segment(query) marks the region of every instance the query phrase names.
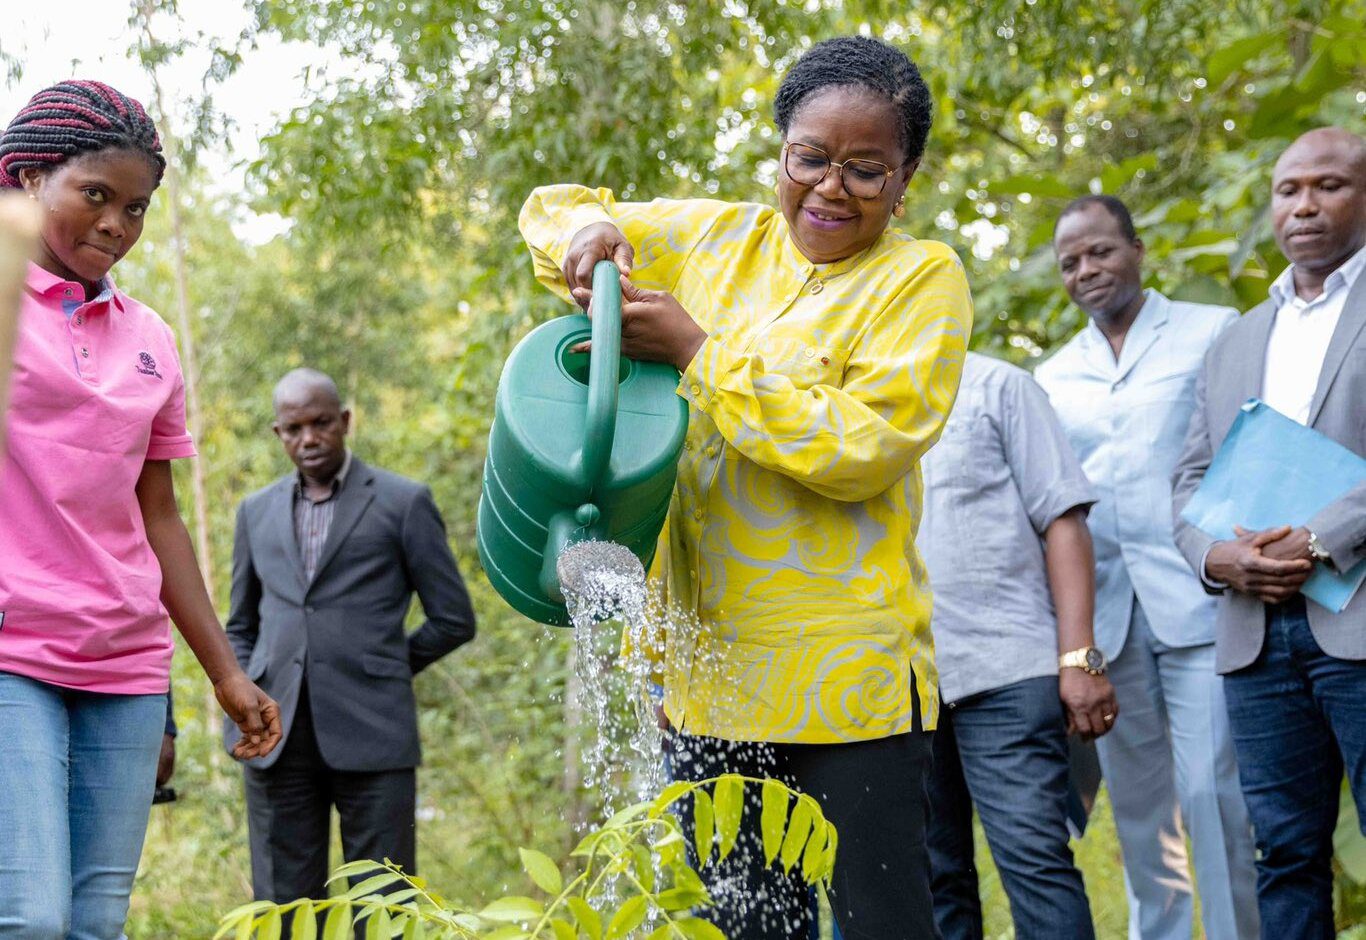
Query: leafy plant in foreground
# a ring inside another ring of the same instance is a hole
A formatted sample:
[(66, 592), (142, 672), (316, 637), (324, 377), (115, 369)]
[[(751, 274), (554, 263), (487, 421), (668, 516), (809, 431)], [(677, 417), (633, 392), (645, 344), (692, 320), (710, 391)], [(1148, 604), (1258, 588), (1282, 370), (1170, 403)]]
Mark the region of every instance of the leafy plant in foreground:
[(675, 804), (691, 796), (693, 847), (702, 866), (721, 862), (734, 850), (740, 832), (747, 788), (758, 788), (761, 838), (766, 864), (780, 863), (786, 873), (798, 873), (810, 884), (828, 887), (837, 848), (837, 830), (824, 816), (817, 801), (776, 781), (729, 774), (697, 782), (674, 781), (655, 799), (626, 808), (589, 833), (571, 853), (575, 871), (568, 877), (548, 855), (532, 849), (520, 849), (524, 870), (546, 898), (504, 895), (475, 912), (452, 903), (428, 887), (424, 879), (406, 874), (392, 862), (356, 861), (337, 868), (330, 881), (366, 876), (344, 893), (320, 900), (303, 899), (281, 904), (261, 900), (237, 908), (224, 917), (214, 939), (280, 940), (292, 918), (289, 935), (294, 940), (317, 940), (321, 920), (321, 940), (347, 940), (361, 924), (366, 940), (458, 938), (462, 940), (620, 940), (641, 935), (650, 940), (726, 940), (722, 931), (695, 912), (712, 904), (700, 877), (689, 864), (688, 847)]

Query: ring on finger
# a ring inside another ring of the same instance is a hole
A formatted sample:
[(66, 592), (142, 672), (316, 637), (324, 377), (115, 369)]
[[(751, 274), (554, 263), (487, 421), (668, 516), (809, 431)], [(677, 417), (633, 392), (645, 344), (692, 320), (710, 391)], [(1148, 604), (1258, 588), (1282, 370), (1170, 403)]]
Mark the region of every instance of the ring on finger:
[(1113, 714), (1106, 714), (1101, 717), (1107, 724), (1112, 722), (1115, 717)]

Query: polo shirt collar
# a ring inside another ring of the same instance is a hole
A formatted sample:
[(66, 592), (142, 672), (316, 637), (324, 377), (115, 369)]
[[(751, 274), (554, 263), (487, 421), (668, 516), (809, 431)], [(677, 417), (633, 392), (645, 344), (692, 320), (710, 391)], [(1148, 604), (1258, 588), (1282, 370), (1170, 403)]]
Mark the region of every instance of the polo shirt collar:
[[(69, 287), (79, 292), (81, 288), (77, 282), (65, 280), (50, 272), (30, 260), (26, 278), (26, 287), (33, 295), (60, 298)], [(121, 311), (126, 309), (123, 294), (117, 287), (111, 274), (107, 274), (100, 283), (101, 291), (90, 303), (111, 303)]]

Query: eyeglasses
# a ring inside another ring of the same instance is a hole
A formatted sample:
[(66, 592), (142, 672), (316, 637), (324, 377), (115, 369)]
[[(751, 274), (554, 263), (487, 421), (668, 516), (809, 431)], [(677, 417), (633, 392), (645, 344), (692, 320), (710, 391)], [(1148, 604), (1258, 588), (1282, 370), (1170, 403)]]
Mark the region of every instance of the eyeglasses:
[(890, 168), (881, 162), (858, 159), (838, 163), (831, 160), (823, 150), (810, 145), (788, 142), (783, 145), (783, 166), (790, 179), (801, 185), (813, 187), (820, 184), (832, 168), (836, 169), (846, 193), (857, 198), (871, 199), (881, 194), (889, 177), (898, 171), (899, 167)]

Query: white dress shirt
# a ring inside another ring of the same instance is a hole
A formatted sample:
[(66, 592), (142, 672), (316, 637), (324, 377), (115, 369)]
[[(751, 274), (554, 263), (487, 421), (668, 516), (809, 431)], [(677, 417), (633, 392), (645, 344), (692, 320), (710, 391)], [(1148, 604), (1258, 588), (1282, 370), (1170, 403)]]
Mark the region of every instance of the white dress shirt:
[(1313, 300), (1305, 301), (1296, 294), (1293, 279), (1293, 265), (1286, 268), (1270, 287), (1270, 295), (1277, 308), (1267, 347), (1261, 397), (1270, 407), (1302, 424), (1306, 424), (1326, 353), (1351, 288), (1366, 265), (1366, 249), (1361, 249), (1325, 279), (1322, 292)]

